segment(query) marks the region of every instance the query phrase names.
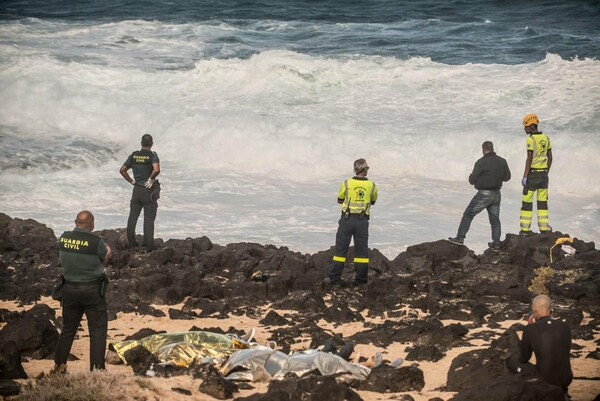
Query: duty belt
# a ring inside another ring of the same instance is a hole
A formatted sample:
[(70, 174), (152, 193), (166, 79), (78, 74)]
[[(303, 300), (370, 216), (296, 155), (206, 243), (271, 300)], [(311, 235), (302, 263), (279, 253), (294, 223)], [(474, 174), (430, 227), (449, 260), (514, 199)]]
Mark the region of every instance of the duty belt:
[(74, 281), (70, 281), (66, 280), (65, 283), (69, 285), (69, 286), (78, 287), (97, 285), (101, 284), (104, 280), (104, 276), (92, 281), (82, 282)]

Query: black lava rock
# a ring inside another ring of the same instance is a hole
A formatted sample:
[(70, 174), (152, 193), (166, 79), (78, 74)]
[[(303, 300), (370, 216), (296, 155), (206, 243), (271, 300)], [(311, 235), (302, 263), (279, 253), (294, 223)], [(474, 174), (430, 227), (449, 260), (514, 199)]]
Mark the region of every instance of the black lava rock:
[(8, 341), (0, 344), (0, 379), (25, 379), (28, 377), (21, 364), (21, 354), (17, 349), (16, 344), (12, 341)]
[(394, 393), (398, 392), (419, 391), (423, 388), (425, 384), (423, 372), (421, 369), (412, 366), (395, 368), (388, 365), (381, 365), (371, 370), (368, 378), (364, 381), (358, 383), (357, 388), (360, 390), (372, 391), (381, 393), (390, 392)]
[(158, 358), (152, 354), (152, 353), (142, 346), (139, 345), (134, 348), (125, 352), (124, 357), (127, 363), (132, 369), (135, 375), (141, 376), (145, 376), (148, 370), (155, 364), (159, 363)]
[(225, 379), (211, 364), (202, 364), (194, 372), (193, 377), (202, 379), (202, 382), (199, 387), (199, 391), (221, 400), (233, 398), (233, 393), (238, 391), (238, 387), (232, 382)]

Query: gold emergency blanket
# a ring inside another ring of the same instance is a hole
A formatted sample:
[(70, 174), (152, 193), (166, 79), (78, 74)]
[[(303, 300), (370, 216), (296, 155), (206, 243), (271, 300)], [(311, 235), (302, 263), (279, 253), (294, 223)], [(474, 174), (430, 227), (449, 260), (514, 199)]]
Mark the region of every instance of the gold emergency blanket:
[(122, 361), (126, 363), (124, 355), (127, 351), (141, 345), (154, 355), (163, 363), (168, 363), (182, 367), (189, 367), (194, 359), (211, 358), (223, 358), (227, 357), (237, 350), (248, 348), (248, 344), (244, 342), (222, 334), (200, 331), (188, 331), (188, 332), (157, 334), (149, 336), (139, 340), (127, 340), (111, 344), (111, 348), (114, 349)]

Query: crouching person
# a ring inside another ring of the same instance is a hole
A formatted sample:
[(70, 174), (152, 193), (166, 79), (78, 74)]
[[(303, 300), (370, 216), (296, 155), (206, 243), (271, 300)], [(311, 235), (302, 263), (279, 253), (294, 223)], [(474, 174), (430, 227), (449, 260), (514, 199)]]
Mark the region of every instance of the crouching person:
[(569, 325), (562, 321), (551, 318), (551, 299), (545, 295), (537, 295), (532, 302), (532, 315), (527, 326), (525, 326), (520, 346), (520, 353), (519, 362), (526, 365), (534, 352), (536, 359), (535, 371), (545, 382), (561, 387), (568, 398), (568, 388), (573, 378), (570, 361), (571, 333)]

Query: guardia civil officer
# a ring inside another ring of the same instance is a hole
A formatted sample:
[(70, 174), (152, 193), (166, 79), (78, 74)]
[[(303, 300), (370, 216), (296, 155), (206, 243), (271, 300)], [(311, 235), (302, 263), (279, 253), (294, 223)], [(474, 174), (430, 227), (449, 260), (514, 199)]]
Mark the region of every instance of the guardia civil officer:
[(548, 136), (538, 130), (539, 120), (538, 116), (534, 114), (529, 114), (523, 118), (524, 131), (528, 136), (526, 142), (527, 155), (524, 172), (522, 180), (523, 192), (522, 205), (520, 215), (520, 235), (531, 235), (530, 227), (533, 219), (533, 206), (534, 194), (537, 198), (537, 221), (540, 232), (553, 231), (549, 224), (548, 207), (548, 195), (549, 173), (553, 159), (551, 142)]
[(378, 197), (378, 190), (376, 184), (366, 178), (369, 168), (365, 159), (361, 158), (354, 161), (354, 177), (343, 182), (337, 196), (338, 203), (342, 204), (342, 212), (336, 236), (335, 252), (329, 278), (331, 285), (339, 285), (343, 284), (341, 277), (350, 243), (354, 237), (355, 255), (354, 259), (355, 273), (355, 279), (354, 283), (358, 285), (367, 283), (369, 258), (368, 251), (368, 236), (370, 208), (376, 201)]
[(55, 371), (65, 368), (75, 335), (84, 313), (88, 322), (90, 342), (90, 370), (99, 369), (105, 369), (104, 359), (106, 346), (108, 317), (107, 312), (107, 305), (104, 295), (107, 283), (103, 262), (107, 262), (111, 255), (111, 250), (104, 240), (91, 233), (94, 228), (94, 215), (89, 211), (85, 210), (78, 213), (75, 222), (75, 230), (64, 232), (59, 241), (59, 254), (64, 280), (64, 285), (62, 293), (63, 328), (60, 334), (55, 355)]
[[(154, 249), (154, 224), (157, 213), (158, 204), (157, 202), (160, 195), (160, 185), (156, 178), (160, 173), (159, 156), (151, 150), (153, 145), (153, 139), (151, 135), (145, 133), (141, 140), (141, 150), (136, 151), (131, 154), (120, 169), (120, 173), (124, 179), (134, 186), (132, 196), (130, 203), (130, 212), (127, 224), (127, 236), (129, 248), (134, 248), (138, 245), (135, 238), (135, 230), (138, 218), (143, 208), (144, 212), (144, 225), (143, 230), (144, 234), (143, 247), (148, 253)], [(133, 169), (133, 179), (129, 176), (128, 169)]]

